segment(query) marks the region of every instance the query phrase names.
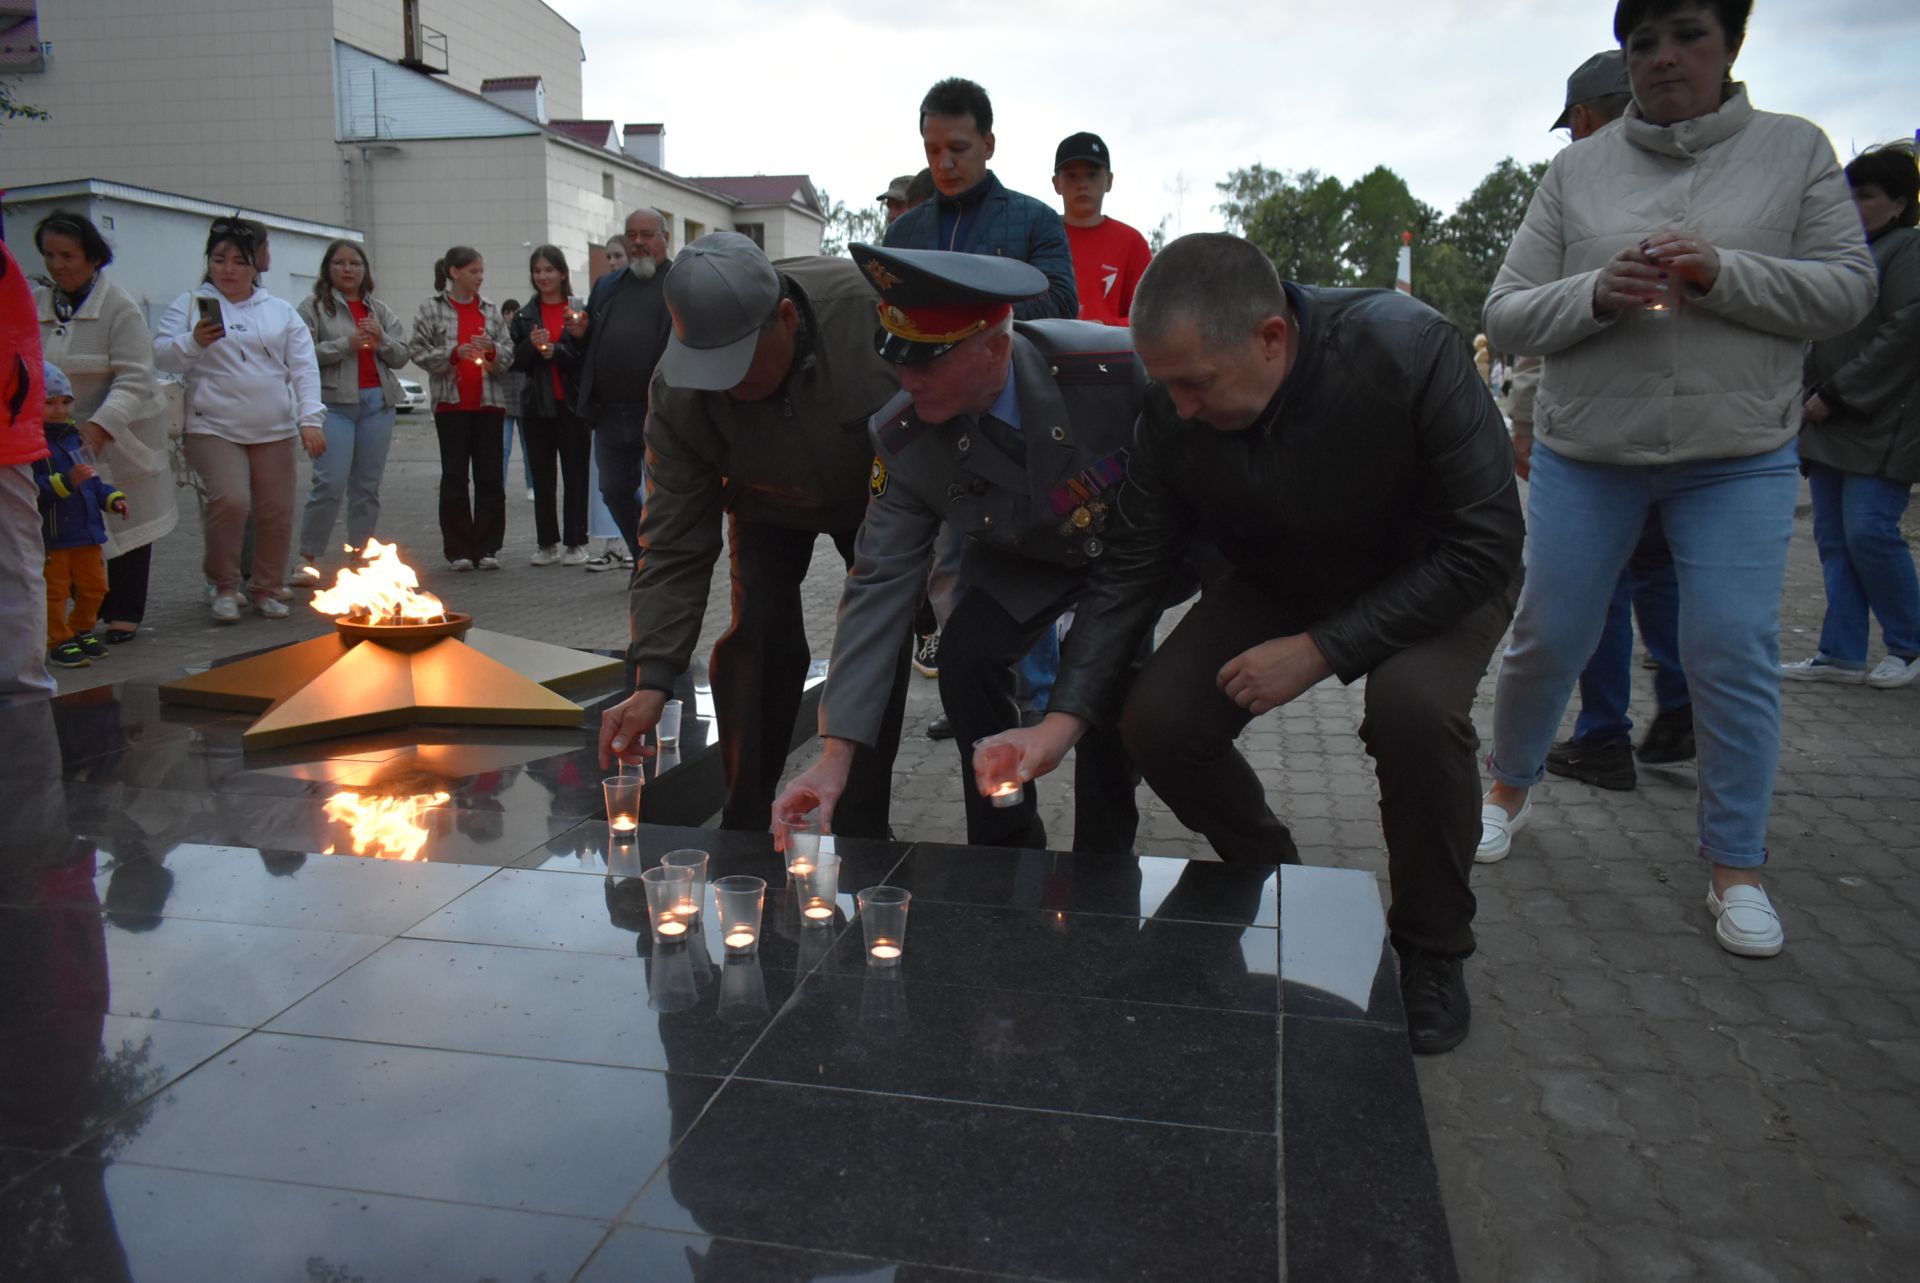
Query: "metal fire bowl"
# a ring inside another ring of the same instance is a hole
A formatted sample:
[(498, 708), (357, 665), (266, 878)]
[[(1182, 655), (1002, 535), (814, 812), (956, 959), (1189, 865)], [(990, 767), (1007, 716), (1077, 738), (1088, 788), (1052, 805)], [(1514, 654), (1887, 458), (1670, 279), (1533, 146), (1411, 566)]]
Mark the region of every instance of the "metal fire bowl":
[(442, 638), (464, 636), (472, 626), (473, 620), (470, 614), (449, 612), (444, 620), (430, 623), (376, 624), (345, 617), (336, 617), (335, 625), (338, 635), (351, 642), (370, 641), (396, 649), (409, 650), (419, 649)]

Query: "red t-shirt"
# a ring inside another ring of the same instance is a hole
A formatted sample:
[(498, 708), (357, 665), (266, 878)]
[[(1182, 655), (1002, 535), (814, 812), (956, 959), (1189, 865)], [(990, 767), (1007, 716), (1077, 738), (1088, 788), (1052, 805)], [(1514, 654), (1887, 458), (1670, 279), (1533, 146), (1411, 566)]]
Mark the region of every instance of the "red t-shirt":
[[(484, 402), (484, 365), (470, 359), (461, 361), (456, 355), (453, 359), (455, 379), (459, 394), (458, 403), (442, 403), (439, 408), (457, 411), (472, 411), (482, 409)], [(456, 348), (485, 335), (485, 320), (477, 300), (463, 304), (448, 298), (457, 315)]]
[[(375, 355), (373, 349), (360, 349), (358, 355), (358, 386), (362, 389), (378, 389), (381, 385)], [(347, 300), (347, 305), (357, 327), (370, 316), (370, 310), (366, 304), (358, 300)]]
[(1112, 217), (1105, 217), (1096, 227), (1066, 226), (1076, 277), (1076, 287), (1080, 303), (1080, 319), (1120, 326), (1127, 325), (1135, 288), (1152, 257), (1147, 242), (1136, 229)]
[[(564, 333), (568, 309), (566, 302), (551, 304), (542, 301), (540, 305), (539, 320), (541, 327), (546, 329), (555, 345), (559, 342)], [(565, 402), (564, 384), (558, 364), (550, 361), (549, 368), (555, 402), (561, 403)]]

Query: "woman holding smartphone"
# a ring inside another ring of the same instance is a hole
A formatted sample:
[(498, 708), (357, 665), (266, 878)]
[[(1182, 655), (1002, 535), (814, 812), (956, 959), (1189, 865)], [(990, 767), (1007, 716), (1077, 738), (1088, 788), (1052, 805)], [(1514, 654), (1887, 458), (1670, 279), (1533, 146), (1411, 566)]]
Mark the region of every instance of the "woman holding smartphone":
[[(532, 565), (584, 565), (587, 561), (587, 493), (592, 431), (574, 410), (577, 357), (575, 345), (560, 343), (564, 335), (584, 335), (584, 318), (571, 296), (570, 274), (563, 252), (553, 245), (543, 245), (533, 251), (529, 261), (530, 281), (537, 294), (515, 317), (511, 329), (514, 369), (528, 372), (519, 413), (533, 479), (537, 545)], [(556, 516), (559, 483), (564, 482), (564, 520)]]
[(475, 248), (455, 245), (435, 266), (435, 295), (422, 304), (414, 320), (409, 348), (412, 359), (431, 374), (430, 394), (441, 455), (439, 512), (445, 557), (454, 571), (497, 570), (506, 522), (502, 431), (506, 412), (498, 376), (512, 366), (512, 354), (498, 310), (478, 293), (484, 279), (484, 260)]
[(184, 452), (206, 488), (204, 575), (213, 584), (212, 619), (223, 624), (239, 621), (243, 597), (241, 550), (249, 510), (256, 524), (251, 578), (243, 590), (263, 619), (286, 619), (290, 610), (279, 597), (290, 551), (297, 467), (296, 442), (314, 459), (326, 452), (320, 378), (310, 334), (292, 306), (257, 286), (258, 236), (244, 219), (224, 218), (213, 221), (206, 246), (207, 276), (197, 291), (177, 298), (162, 317), (154, 346), (157, 367), (186, 376)]
[(312, 295), (300, 303), (299, 314), (311, 333), (323, 385), (326, 449), (315, 461), (299, 537), (300, 563), (294, 571), (294, 583), (312, 587), (324, 580), (318, 561), (329, 548), (343, 498), (347, 504), (346, 541), (358, 552), (375, 533), (380, 509), (379, 492), (401, 394), (396, 372), (411, 359), (398, 316), (375, 295), (370, 264), (359, 244), (337, 239), (326, 247)]

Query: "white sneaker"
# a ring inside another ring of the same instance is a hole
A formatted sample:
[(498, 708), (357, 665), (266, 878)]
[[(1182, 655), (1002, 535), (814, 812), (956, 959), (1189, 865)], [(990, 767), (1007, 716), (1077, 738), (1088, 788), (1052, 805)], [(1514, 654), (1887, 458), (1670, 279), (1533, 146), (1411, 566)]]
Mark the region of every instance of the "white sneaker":
[(533, 502), (537, 496), (534, 489), (529, 487), (526, 492), (526, 498), (528, 502)]
[(264, 619), (275, 620), (287, 619), (290, 614), (289, 607), (282, 601), (273, 596), (255, 597), (253, 604), (255, 612)]
[(1780, 665), (1782, 679), (1806, 681), (1821, 681), (1848, 684), (1860, 684), (1868, 678), (1865, 669), (1842, 666), (1822, 656), (1817, 655), (1808, 659)]
[(458, 558), (450, 561), (450, 569), (455, 572), (471, 572), (474, 568), (474, 562), (467, 558)]
[(500, 563), (496, 556), (482, 556), (476, 563), (477, 569), (481, 571), (495, 571), (500, 569)]
[(294, 586), (312, 588), (318, 587), (323, 581), (323, 574), (312, 560), (303, 560), (302, 564), (296, 567), (291, 576)]
[(1476, 863), (1493, 863), (1505, 859), (1510, 852), (1512, 835), (1524, 825), (1531, 812), (1531, 793), (1529, 792), (1519, 812), (1509, 817), (1504, 807), (1490, 802), (1484, 804), (1482, 810), (1482, 832), (1474, 857)]
[(588, 561), (589, 557), (586, 547), (582, 545), (574, 545), (566, 548), (561, 560), (561, 564), (569, 566), (585, 565)]
[(1920, 658), (1905, 661), (1894, 655), (1888, 655), (1866, 676), (1866, 683), (1874, 688), (1889, 689), (1903, 687), (1920, 678)]
[(558, 545), (547, 545), (537, 548), (530, 558), (530, 565), (537, 567), (542, 567), (554, 564), (560, 560), (560, 550)]
[(1714, 892), (1710, 883), (1707, 904), (1716, 919), (1715, 937), (1722, 948), (1735, 955), (1751, 957), (1770, 957), (1779, 954), (1784, 946), (1784, 932), (1780, 919), (1764, 888), (1742, 884), (1731, 886), (1723, 898)]
[(223, 624), (237, 623), (241, 618), (240, 599), (238, 593), (216, 593), (211, 602), (211, 613), (215, 622)]

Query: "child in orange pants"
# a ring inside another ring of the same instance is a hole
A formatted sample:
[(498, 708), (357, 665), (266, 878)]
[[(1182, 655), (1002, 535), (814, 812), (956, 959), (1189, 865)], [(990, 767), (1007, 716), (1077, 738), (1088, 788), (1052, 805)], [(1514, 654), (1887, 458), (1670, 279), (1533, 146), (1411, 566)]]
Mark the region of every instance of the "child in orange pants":
[(106, 535), (102, 511), (111, 510), (124, 519), (129, 511), (125, 496), (102, 481), (89, 461), (81, 436), (72, 421), (73, 396), (70, 381), (58, 367), (45, 362), (45, 433), (50, 456), (33, 464), (46, 549), (45, 576), (47, 588), (48, 662), (63, 668), (85, 667), (110, 652), (92, 633), (107, 587), (103, 550)]

